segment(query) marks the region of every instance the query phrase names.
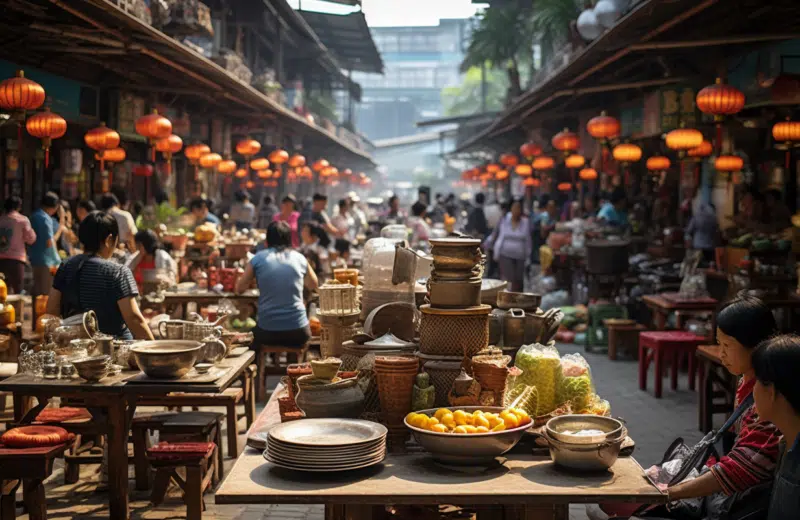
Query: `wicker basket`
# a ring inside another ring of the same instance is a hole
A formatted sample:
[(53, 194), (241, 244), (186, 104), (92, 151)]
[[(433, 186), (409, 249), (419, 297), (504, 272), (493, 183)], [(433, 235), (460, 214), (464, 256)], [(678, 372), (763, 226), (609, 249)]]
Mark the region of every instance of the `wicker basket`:
[(492, 306), (483, 305), (466, 309), (439, 309), (433, 308), (429, 305), (422, 305), (420, 309), (422, 316), (420, 328), (420, 352), (427, 355), (440, 356), (467, 356), (471, 357), (487, 347), (489, 343), (489, 314)]
[(445, 407), (449, 405), (448, 396), (453, 385), (461, 370), (463, 359), (461, 356), (431, 356), (423, 354), (417, 354), (420, 361), (422, 370), (429, 374), (431, 382), (435, 389), (435, 407)]
[(503, 356), (500, 363), (494, 362), (490, 359), (481, 359), (473, 358), (472, 368), (474, 377), (480, 383), (482, 391), (489, 391), (494, 393), (495, 403), (503, 403), (507, 385), (508, 373), (508, 369), (506, 366), (510, 360), (510, 356)]
[(184, 340), (201, 341), (209, 336), (213, 335), (216, 328), (215, 324), (210, 324), (206, 322), (196, 322), (181, 320), (168, 320), (166, 324), (179, 324), (183, 325), (184, 332), (183, 337)]
[[(332, 357), (341, 357), (343, 354), (343, 343), (352, 339), (355, 334), (359, 332), (360, 328), (357, 319), (359, 314), (353, 314), (349, 316), (330, 316), (318, 315), (322, 326), (320, 333), (320, 353), (323, 358)], [(354, 370), (355, 366), (351, 369)]]
[[(375, 371), (377, 379), (381, 409), (387, 424), (390, 428), (403, 426), (404, 417), (411, 412), (413, 388), (418, 368), (416, 358), (412, 364), (401, 363), (402, 368), (390, 367), (394, 363), (376, 364)], [(384, 359), (399, 359), (397, 358), (380, 358)]]

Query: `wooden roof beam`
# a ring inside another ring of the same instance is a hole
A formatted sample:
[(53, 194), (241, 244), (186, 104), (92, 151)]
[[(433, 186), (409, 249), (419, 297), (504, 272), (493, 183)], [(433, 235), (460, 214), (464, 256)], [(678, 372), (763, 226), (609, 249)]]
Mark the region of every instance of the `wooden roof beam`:
[(696, 48), (711, 46), (720, 46), (764, 42), (788, 40), (796, 39), (800, 38), (800, 33), (788, 33), (786, 34), (770, 34), (743, 36), (686, 41), (657, 42), (653, 42), (634, 44), (628, 47), (633, 51), (664, 50), (673, 49)]

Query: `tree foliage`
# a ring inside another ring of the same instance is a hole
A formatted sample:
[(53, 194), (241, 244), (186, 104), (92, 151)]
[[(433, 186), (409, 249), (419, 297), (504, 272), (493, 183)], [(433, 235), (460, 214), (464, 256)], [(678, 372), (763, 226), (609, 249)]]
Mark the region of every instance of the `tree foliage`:
[[(461, 116), (479, 113), (482, 109), (481, 70), (478, 66), (468, 70), (464, 76), (461, 84), (457, 86), (444, 88), (441, 95), (446, 116)], [(503, 109), (508, 86), (508, 80), (505, 74), (499, 71), (486, 68), (486, 111), (498, 111)]]

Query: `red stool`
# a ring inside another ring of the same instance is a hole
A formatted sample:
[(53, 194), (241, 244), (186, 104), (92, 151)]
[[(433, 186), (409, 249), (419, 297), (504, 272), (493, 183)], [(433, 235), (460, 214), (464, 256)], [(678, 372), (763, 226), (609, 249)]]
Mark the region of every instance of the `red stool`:
[(655, 359), (655, 398), (662, 398), (662, 385), (663, 363), (666, 357), (671, 363), (671, 384), (672, 390), (677, 390), (678, 370), (681, 360), (684, 356), (688, 357), (689, 389), (694, 391), (695, 385), (696, 362), (695, 353), (698, 346), (707, 342), (706, 338), (688, 332), (678, 331), (651, 331), (639, 333), (639, 385), (641, 390), (646, 390), (647, 384), (647, 375), (650, 363)]

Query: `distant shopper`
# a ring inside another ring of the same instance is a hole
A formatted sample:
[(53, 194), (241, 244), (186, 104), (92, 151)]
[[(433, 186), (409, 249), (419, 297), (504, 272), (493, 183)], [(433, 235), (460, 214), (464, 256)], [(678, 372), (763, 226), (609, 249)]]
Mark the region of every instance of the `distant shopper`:
[[(47, 192), (43, 197), (39, 208), (31, 216), (31, 225), (36, 236), (36, 241), (28, 248), (28, 255), (33, 271), (33, 287), (32, 296), (44, 295), (48, 294), (52, 285), (52, 273), (61, 263), (57, 250), (56, 243), (64, 230), (64, 220), (63, 209), (60, 204), (58, 195), (52, 192)], [(58, 215), (59, 219), (58, 225), (53, 219), (53, 215)]]
[(96, 313), (100, 332), (122, 339), (134, 339), (152, 340), (153, 336), (140, 310), (136, 299), (138, 291), (132, 272), (128, 267), (109, 261), (116, 251), (119, 238), (119, 227), (116, 219), (108, 214), (97, 211), (89, 214), (82, 223), (79, 238), (84, 247), (84, 254), (72, 257), (59, 268), (49, 294), (47, 313), (65, 318), (91, 310)]
[(402, 224), (406, 216), (400, 207), (400, 201), (398, 195), (392, 195), (388, 201), (388, 209), (384, 217), (387, 221), (392, 221), (397, 224)]
[(328, 201), (328, 196), (318, 193), (313, 196), (312, 205), (312, 218), (320, 227), (324, 233), (320, 239), (320, 245), (326, 248), (330, 248), (335, 237), (339, 236), (339, 231), (332, 223), (326, 212)]
[(628, 228), (629, 222), (627, 212), (627, 198), (623, 189), (618, 187), (611, 193), (609, 201), (602, 206), (598, 213), (598, 220), (610, 226), (621, 228)]
[(135, 251), (134, 235), (138, 232), (134, 219), (131, 214), (120, 207), (120, 202), (115, 194), (107, 193), (101, 199), (100, 206), (101, 210), (113, 216), (118, 223), (119, 231), (119, 240), (120, 244), (125, 245), (130, 253)]
[(478, 239), (482, 239), (488, 235), (490, 230), (488, 224), (484, 208), (485, 200), (485, 196), (482, 192), (475, 195), (475, 206), (471, 209), (469, 213), (465, 230), (468, 234)]
[(221, 225), (221, 220), (215, 215), (211, 213), (208, 201), (203, 198), (195, 198), (190, 203), (190, 210), (195, 219), (195, 226), (198, 226), (207, 223), (213, 224), (219, 228)]
[(338, 231), (337, 236), (345, 239), (351, 242), (355, 240), (355, 230), (356, 226), (355, 221), (350, 213), (350, 204), (348, 199), (340, 199), (338, 203), (338, 211), (331, 221), (333, 225)]
[(712, 203), (705, 203), (700, 204), (692, 216), (685, 230), (685, 235), (686, 247), (701, 251), (705, 262), (711, 262), (715, 259), (714, 251), (717, 244), (720, 231), (715, 208)]
[(524, 291), (524, 282), (526, 261), (529, 257), (532, 246), (532, 235), (530, 221), (523, 213), (522, 202), (519, 198), (512, 202), (510, 211), (499, 224), (499, 229), (495, 240), (492, 246), (494, 256), (500, 267), (501, 278), (509, 283), (511, 291), (520, 292)]
[(330, 269), (329, 254), (328, 250), (321, 245), (321, 238), (324, 233), (319, 225), (316, 222), (310, 221), (303, 224), (301, 228), (301, 236), (302, 244), (299, 251), (304, 254), (321, 280), (326, 279), (330, 274)]
[(411, 244), (415, 247), (422, 242), (427, 242), (430, 238), (431, 229), (426, 219), (427, 213), (427, 208), (425, 204), (419, 201), (412, 205), (411, 214), (407, 221), (407, 226), (411, 231)]
[(131, 270), (139, 287), (145, 282), (147, 272), (152, 271), (159, 280), (152, 279), (169, 287), (176, 285), (177, 281), (178, 270), (176, 262), (162, 246), (155, 232), (151, 230), (141, 230), (135, 236), (136, 251), (129, 259), (127, 265)]
[(311, 336), (308, 317), (303, 299), (303, 286), (312, 291), (316, 289), (318, 284), (317, 276), (304, 256), (299, 252), (291, 249), (291, 231), (287, 222), (275, 220), (267, 229), (267, 249), (256, 254), (246, 266), (245, 271), (236, 283), (236, 292), (240, 294), (246, 291), (255, 279), (259, 292), (257, 325), (253, 330), (254, 338), (253, 345), (299, 347), (304, 346)]
[(234, 224), (237, 230), (252, 229), (256, 220), (256, 209), (250, 200), (250, 194), (245, 190), (239, 190), (234, 194), (235, 201), (231, 208), (230, 219)]
[(297, 201), (294, 195), (288, 194), (282, 199), (279, 213), (276, 214), (273, 218), (273, 222), (286, 222), (289, 227), (291, 234), (291, 246), (297, 249), (300, 245), (299, 231), (298, 227), (300, 214), (298, 210), (298, 206)]
[(279, 210), (271, 195), (267, 195), (262, 198), (262, 203), (259, 209), (258, 226), (259, 229), (266, 229), (273, 220), (275, 214), (277, 214)]
[(5, 277), (5, 281), (10, 292), (17, 294), (22, 292), (25, 268), (27, 261), (26, 247), (34, 244), (37, 238), (29, 219), (20, 213), (22, 202), (21, 197), (11, 196), (5, 202), (4, 213), (0, 219), (0, 271)]
[(95, 203), (92, 201), (83, 199), (85, 200), (79, 200), (76, 206), (76, 216), (78, 224), (85, 219), (86, 216), (93, 211), (97, 210)]

